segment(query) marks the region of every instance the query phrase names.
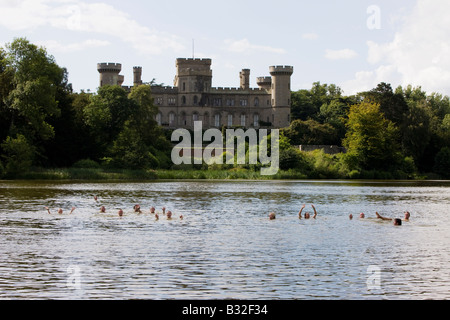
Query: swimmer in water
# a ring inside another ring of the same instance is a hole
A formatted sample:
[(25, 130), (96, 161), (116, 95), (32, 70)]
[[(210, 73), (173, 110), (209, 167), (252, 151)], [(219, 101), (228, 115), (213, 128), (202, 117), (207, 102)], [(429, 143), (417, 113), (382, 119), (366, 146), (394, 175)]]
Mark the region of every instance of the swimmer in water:
[(360, 213), (360, 218), (363, 219), (365, 218), (365, 214), (364, 213)]
[(276, 214), (273, 212), (272, 211), (269, 215), (269, 220), (275, 220), (276, 218)]
[(103, 206), (101, 206), (100, 211), (100, 213), (106, 213), (106, 208)]
[[(382, 220), (389, 221), (394, 221), (394, 225), (402, 225), (402, 219), (394, 219), (381, 216), (377, 211), (376, 214), (377, 218)], [(405, 213), (405, 216), (403, 220), (404, 221), (408, 222), (410, 218), (411, 215), (410, 214), (407, 210)]]
[(122, 217), (123, 215), (123, 210), (121, 209), (119, 209), (118, 212), (119, 217)]
[(150, 213), (153, 214), (155, 214), (155, 210), (157, 210), (153, 207), (150, 208)]
[(351, 220), (353, 219), (353, 215), (351, 213), (349, 216), (350, 221)]
[[(63, 209), (59, 208), (58, 210), (58, 214), (62, 215), (63, 213)], [(70, 214), (72, 214), (76, 208), (74, 207), (73, 206), (70, 212)], [(44, 208), (48, 211), (49, 214), (51, 214), (50, 209), (47, 207)]]
[(157, 214), (155, 214), (155, 218), (157, 222), (159, 219), (159, 215)]
[(138, 213), (142, 213), (140, 207), (140, 205), (135, 205), (133, 208), (134, 212)]
[[(317, 215), (317, 213), (316, 209), (314, 205), (311, 205), (314, 211), (314, 214), (313, 219), (316, 219)], [(303, 209), (307, 206), (305, 205), (303, 205), (299, 213), (299, 219), (302, 219), (302, 213)], [(311, 217), (309, 212), (307, 212), (304, 214), (304, 218), (306, 219), (310, 219)]]

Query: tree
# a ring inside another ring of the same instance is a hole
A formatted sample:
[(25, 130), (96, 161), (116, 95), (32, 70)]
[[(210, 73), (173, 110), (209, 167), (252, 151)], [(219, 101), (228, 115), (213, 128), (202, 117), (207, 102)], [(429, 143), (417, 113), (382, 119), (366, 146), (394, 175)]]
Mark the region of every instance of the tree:
[(371, 170), (383, 170), (387, 171), (393, 166), (398, 165), (401, 159), (400, 147), (398, 143), (398, 130), (392, 121), (386, 119), (381, 111), (378, 104), (366, 102), (361, 103), (351, 106), (347, 123), (347, 127), (348, 131), (344, 140), (344, 145), (347, 149), (349, 158), (352, 165), (357, 165), (360, 169)]
[(2, 156), (5, 165), (4, 168), (6, 175), (15, 177), (18, 174), (26, 172), (29, 170), (32, 164), (34, 156), (34, 150), (33, 146), (29, 144), (24, 135), (18, 135), (15, 139), (8, 136), (1, 146), (4, 152)]
[(435, 160), (435, 164), (434, 171), (440, 175), (444, 178), (450, 178), (450, 149), (449, 147), (445, 147), (441, 149), (441, 150), (437, 155)]
[(7, 136), (14, 137), (24, 136), (27, 141), (39, 157), (35, 157), (36, 160), (43, 160), (44, 155), (43, 144), (55, 137), (54, 127), (50, 124), (49, 119), (60, 115), (59, 101), (71, 92), (71, 87), (67, 81), (67, 70), (58, 66), (53, 57), (49, 55), (43, 47), (38, 47), (22, 37), (6, 45), (6, 49), (2, 54), (0, 85), (2, 95), (5, 106), (1, 113), (5, 115), (3, 126)]
[(289, 139), (293, 145), (328, 145), (336, 143), (336, 130), (329, 124), (321, 124), (314, 120), (310, 120), (304, 121), (300, 120), (296, 120), (291, 123), (290, 127), (284, 130), (284, 133)]
[(391, 85), (386, 83), (382, 82), (374, 89), (368, 92), (362, 93), (365, 98), (370, 102), (380, 104), (380, 110), (385, 116), (389, 120), (393, 122), (398, 126), (402, 125), (404, 117), (408, 110), (408, 106), (402, 94), (398, 93), (394, 93)]

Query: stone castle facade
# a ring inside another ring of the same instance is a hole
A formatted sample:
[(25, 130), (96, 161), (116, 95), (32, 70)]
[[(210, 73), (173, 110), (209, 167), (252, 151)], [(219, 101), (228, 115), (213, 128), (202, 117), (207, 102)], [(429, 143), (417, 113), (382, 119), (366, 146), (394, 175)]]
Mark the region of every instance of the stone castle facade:
[[(211, 59), (187, 59), (181, 58), (176, 60), (176, 74), (173, 87), (164, 87), (155, 85), (151, 87), (154, 103), (158, 106), (159, 110), (156, 120), (162, 127), (170, 129), (184, 128), (193, 129), (195, 121), (203, 121), (203, 129), (229, 127), (256, 128), (280, 128), (289, 127), (291, 120), (291, 77), (294, 71), (292, 66), (273, 66), (269, 68), (270, 76), (258, 77), (257, 82), (258, 88), (250, 88), (250, 69), (243, 69), (240, 73), (240, 87), (234, 88), (221, 88), (212, 86), (212, 80)], [(121, 64), (113, 63), (98, 63), (98, 70), (100, 77), (100, 86), (109, 85), (122, 85), (125, 77), (121, 75)], [(134, 86), (142, 85), (142, 67), (134, 67)], [(131, 86), (124, 89), (131, 90)]]

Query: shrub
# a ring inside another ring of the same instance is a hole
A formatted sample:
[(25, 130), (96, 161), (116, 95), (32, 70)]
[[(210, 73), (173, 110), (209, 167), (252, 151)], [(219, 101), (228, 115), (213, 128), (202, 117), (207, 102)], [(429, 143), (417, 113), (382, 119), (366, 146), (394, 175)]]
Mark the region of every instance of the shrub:
[(5, 165), (4, 170), (6, 175), (14, 177), (21, 173), (25, 173), (29, 171), (33, 162), (34, 154), (34, 148), (31, 146), (23, 135), (18, 135), (14, 139), (9, 136), (1, 146), (4, 152), (3, 156)]
[(94, 169), (96, 169), (100, 168), (100, 164), (93, 160), (89, 159), (84, 159), (76, 162), (73, 166), (75, 168)]

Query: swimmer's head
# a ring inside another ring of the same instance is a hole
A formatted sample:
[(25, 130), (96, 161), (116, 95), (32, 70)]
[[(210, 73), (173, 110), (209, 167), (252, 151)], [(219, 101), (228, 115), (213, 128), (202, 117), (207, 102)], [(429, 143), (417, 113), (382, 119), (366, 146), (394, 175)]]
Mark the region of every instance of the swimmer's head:
[(310, 213), (306, 212), (305, 215), (305, 219), (310, 219)]
[(401, 226), (402, 224), (402, 220), (397, 218), (395, 219), (394, 220), (394, 225), (397, 226)]
[(410, 213), (409, 212), (405, 212), (405, 220), (409, 220), (410, 218)]
[(173, 212), (169, 211), (167, 213), (167, 218), (170, 219), (171, 219), (172, 215), (172, 213)]
[(274, 212), (271, 212), (269, 215), (269, 219), (271, 220), (275, 220), (276, 218), (276, 216)]
[(365, 214), (364, 213), (360, 213), (360, 218), (365, 218)]

